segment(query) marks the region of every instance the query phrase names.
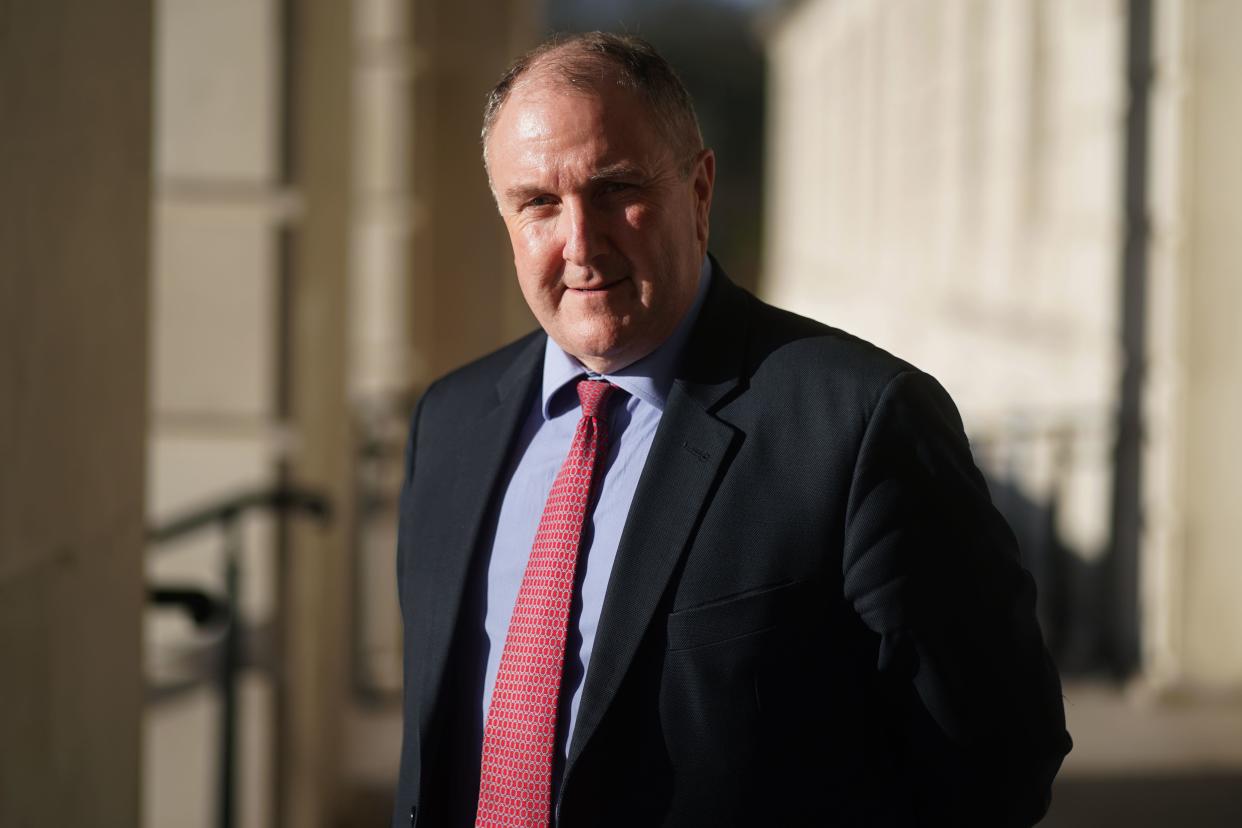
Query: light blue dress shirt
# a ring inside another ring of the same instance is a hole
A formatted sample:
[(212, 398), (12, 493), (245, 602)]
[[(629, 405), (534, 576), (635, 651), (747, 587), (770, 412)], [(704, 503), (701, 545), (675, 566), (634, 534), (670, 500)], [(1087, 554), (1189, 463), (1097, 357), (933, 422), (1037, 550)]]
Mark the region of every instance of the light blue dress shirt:
[[(554, 783), (557, 787), (580, 704), (584, 678), (589, 665), (607, 586), (629, 509), (668, 396), (682, 350), (700, 310), (710, 279), (710, 265), (705, 257), (694, 302), (674, 332), (654, 353), (604, 378), (618, 387), (609, 403), (609, 449), (583, 532), (576, 573), (577, 586), (570, 613), (561, 695)], [(570, 447), (581, 413), (574, 380), (591, 374), (549, 338), (545, 349), (541, 393), (523, 425), (518, 441), (519, 454), (501, 500), (486, 576), (485, 631), (486, 666), (481, 700), (485, 722), (512, 613), (547, 496)]]

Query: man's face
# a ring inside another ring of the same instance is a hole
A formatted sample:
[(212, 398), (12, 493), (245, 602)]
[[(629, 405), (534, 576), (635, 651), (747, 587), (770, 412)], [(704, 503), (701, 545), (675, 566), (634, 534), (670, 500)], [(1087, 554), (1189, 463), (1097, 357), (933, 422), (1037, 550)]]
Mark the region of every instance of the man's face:
[(559, 346), (595, 372), (618, 370), (650, 353), (671, 334), (692, 303), (707, 242), (709, 209), (714, 177), (714, 157), (709, 149), (696, 154), (688, 175), (684, 173), (686, 158), (678, 158), (638, 95), (607, 82), (596, 92), (571, 89), (538, 75), (515, 88), (501, 110), (488, 139), (488, 159), (493, 190), (510, 237), (520, 289), (540, 324)]

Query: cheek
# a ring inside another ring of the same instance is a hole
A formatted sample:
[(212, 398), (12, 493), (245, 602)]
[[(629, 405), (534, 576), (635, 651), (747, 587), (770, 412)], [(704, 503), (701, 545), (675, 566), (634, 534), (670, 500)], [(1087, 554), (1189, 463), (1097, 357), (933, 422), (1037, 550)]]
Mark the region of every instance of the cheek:
[(537, 227), (528, 226), (509, 230), (514, 259), (514, 265), (520, 290), (527, 304), (539, 319), (546, 322), (548, 314), (552, 313), (559, 302), (559, 293), (562, 259), (551, 235)]
[(542, 227), (529, 226), (524, 228), (519, 228), (510, 232), (510, 239), (516, 265), (520, 272), (536, 273), (546, 271), (559, 257), (559, 251), (552, 234)]

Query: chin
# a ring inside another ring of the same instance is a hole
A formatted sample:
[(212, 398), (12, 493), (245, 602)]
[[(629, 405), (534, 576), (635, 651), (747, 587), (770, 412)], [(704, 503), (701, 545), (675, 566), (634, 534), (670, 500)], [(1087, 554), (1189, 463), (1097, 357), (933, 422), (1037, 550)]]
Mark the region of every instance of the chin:
[(618, 359), (622, 358), (622, 350), (619, 346), (605, 347), (598, 345), (576, 347), (572, 350), (567, 348), (565, 350), (589, 367), (603, 365), (611, 367)]
[(590, 325), (571, 332), (563, 339), (557, 339), (569, 346), (564, 349), (577, 356), (596, 359), (609, 359), (625, 349), (627, 342), (623, 330), (611, 325)]

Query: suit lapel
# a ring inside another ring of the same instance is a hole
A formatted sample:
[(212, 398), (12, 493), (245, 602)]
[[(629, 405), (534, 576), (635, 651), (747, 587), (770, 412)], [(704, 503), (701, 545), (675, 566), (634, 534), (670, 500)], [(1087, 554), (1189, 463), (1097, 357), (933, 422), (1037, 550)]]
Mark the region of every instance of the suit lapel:
[(434, 592), (422, 596), (429, 605), (424, 616), (428, 622), (421, 685), (420, 733), (426, 740), (430, 720), (437, 707), (445, 669), (471, 565), (477, 555), (481, 531), (511, 448), (526, 415), (541, 369), (545, 337), (535, 336), (497, 383), (495, 403), (476, 418), (462, 417), (462, 436), (445, 444), (455, 446), (452, 496), (447, 499), (438, 523), (442, 528), (433, 552), (425, 558), (426, 571), (415, 573), (414, 583), (435, 585)]
[(721, 475), (743, 435), (712, 413), (722, 402), (745, 388), (741, 370), (746, 338), (742, 306), (744, 294), (717, 270), (662, 416), (623, 531), (603, 607), (566, 766), (566, 781), (617, 693), (681, 557)]

